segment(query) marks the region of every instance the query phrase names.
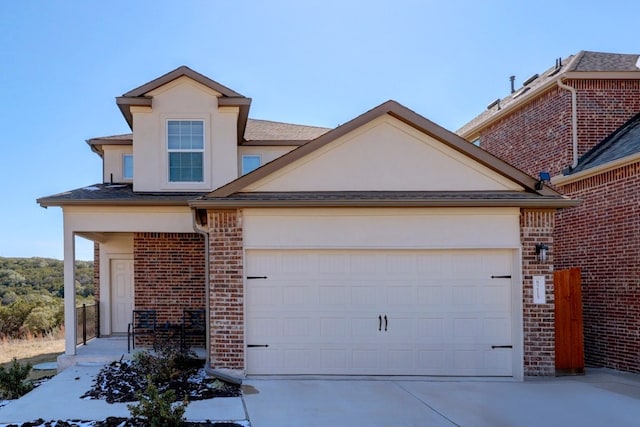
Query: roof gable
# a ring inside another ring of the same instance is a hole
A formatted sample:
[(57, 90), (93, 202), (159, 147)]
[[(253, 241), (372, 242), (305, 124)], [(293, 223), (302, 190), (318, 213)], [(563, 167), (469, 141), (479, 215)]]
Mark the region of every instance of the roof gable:
[(244, 188), (243, 192), (328, 191), (486, 191), (524, 190), (521, 186), (469, 158), (464, 154), (451, 148), (432, 137), (425, 134), (389, 115), (385, 114), (340, 137)]
[(220, 93), (225, 97), (239, 97), (244, 98), (244, 96), (217, 82), (193, 70), (186, 66), (181, 66), (151, 81), (129, 91), (121, 95), (124, 97), (137, 97), (144, 96), (148, 93), (180, 77), (185, 76), (195, 81)]
[(149, 96), (151, 92), (182, 77), (186, 77), (220, 94), (218, 101), (218, 106), (236, 106), (240, 108), (240, 114), (238, 120), (238, 144), (242, 141), (246, 125), (251, 99), (246, 97), (211, 79), (185, 66), (182, 66), (153, 80), (127, 92), (121, 96), (116, 98), (116, 102), (129, 126), (133, 129), (133, 116), (131, 111), (131, 107), (136, 106), (144, 106), (151, 107), (153, 96)]
[[(317, 138), (252, 172), (214, 191), (207, 196), (213, 198), (226, 197), (235, 193), (248, 191), (259, 188), (261, 184), (279, 176), (283, 171), (296, 169), (295, 163), (301, 164), (307, 160), (322, 154), (327, 147), (340, 139), (361, 128), (376, 127), (374, 121), (384, 116), (388, 115), (429, 140), (432, 148), (441, 144), (441, 152), (445, 151), (450, 158), (457, 157), (458, 164), (466, 162), (466, 166), (480, 168), (486, 171), (487, 176), (492, 174), (495, 182), (503, 180), (504, 190), (508, 187), (507, 182), (511, 183), (513, 189), (518, 186), (527, 191), (537, 192), (535, 188), (536, 181), (528, 175), (481, 149), (394, 101), (387, 101), (379, 106)], [(334, 168), (342, 169), (342, 177), (346, 168), (353, 167), (348, 163), (332, 163), (332, 169), (324, 172), (332, 175)], [(555, 191), (545, 187), (538, 194), (558, 195)], [(389, 136), (395, 132), (389, 128), (387, 120), (385, 130)], [(380, 154), (380, 148), (385, 142), (378, 142), (377, 154)], [(431, 188), (428, 183), (423, 183), (426, 190)], [(360, 148), (363, 153), (365, 158), (366, 148)], [(334, 162), (339, 157), (333, 157)], [(369, 169), (369, 174), (373, 171)]]

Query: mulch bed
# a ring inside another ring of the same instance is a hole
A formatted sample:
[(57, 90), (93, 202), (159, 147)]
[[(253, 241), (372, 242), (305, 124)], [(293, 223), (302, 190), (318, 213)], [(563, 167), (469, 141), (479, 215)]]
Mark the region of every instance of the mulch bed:
[[(147, 377), (138, 364), (127, 361), (113, 362), (102, 369), (94, 381), (94, 386), (80, 398), (103, 399), (109, 403), (122, 402), (133, 402), (137, 401), (136, 393), (147, 388)], [(203, 369), (204, 361), (198, 360), (190, 367), (182, 371), (165, 384), (155, 384), (161, 392), (172, 388), (176, 394), (176, 401), (182, 401), (186, 399), (189, 401), (204, 400), (219, 397), (237, 397), (241, 395), (241, 390), (239, 386), (227, 383), (214, 378), (210, 378)]]

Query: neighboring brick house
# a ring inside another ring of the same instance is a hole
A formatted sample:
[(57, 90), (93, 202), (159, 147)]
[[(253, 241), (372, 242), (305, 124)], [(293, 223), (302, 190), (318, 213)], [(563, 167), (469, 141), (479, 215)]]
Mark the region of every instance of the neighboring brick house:
[(553, 250), (556, 269), (580, 267), (582, 271), (585, 354), (587, 366), (600, 366), (640, 373), (640, 300), (638, 296), (640, 281), (640, 174), (640, 135), (638, 128), (640, 105), (640, 70), (639, 55), (604, 53), (583, 51), (564, 60), (556, 60), (556, 65), (539, 75), (535, 75), (522, 87), (494, 103), (489, 108), (458, 131), (461, 136), (534, 176), (543, 171), (550, 172), (552, 185), (560, 192), (583, 202), (580, 206), (557, 212)]
[[(64, 214), (66, 353), (60, 363), (75, 362), (74, 237), (79, 236), (95, 241), (102, 335), (124, 334), (133, 308), (158, 309), (161, 323), (178, 321), (184, 308), (206, 307), (208, 323), (207, 348), (209, 368), (234, 374), (448, 375), (521, 377), (554, 374), (554, 325), (551, 277), (554, 259), (538, 260), (536, 244), (552, 244), (555, 210), (577, 204), (517, 169), (391, 100), (332, 130), (248, 119), (249, 99), (188, 68), (183, 66), (116, 99), (133, 134), (91, 139), (89, 145), (104, 161), (103, 182), (37, 200), (43, 206), (61, 206)], [(539, 276), (547, 282), (545, 297), (534, 302), (532, 276)]]

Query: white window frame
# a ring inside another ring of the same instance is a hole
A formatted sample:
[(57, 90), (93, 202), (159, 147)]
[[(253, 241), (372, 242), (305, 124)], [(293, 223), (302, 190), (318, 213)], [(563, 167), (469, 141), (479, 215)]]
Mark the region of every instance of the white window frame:
[[(204, 119), (200, 118), (168, 118), (165, 122), (165, 126), (167, 161), (167, 182), (172, 185), (189, 184), (201, 184), (205, 183), (205, 176), (206, 172), (205, 159), (206, 133), (206, 124)], [(183, 148), (169, 148), (169, 126), (170, 122), (198, 122), (202, 123), (203, 134), (202, 135), (202, 148), (191, 148), (187, 149)], [(171, 177), (171, 153), (200, 153), (202, 157), (201, 159), (202, 175), (200, 180), (196, 181), (172, 180)]]
[[(134, 175), (133, 154), (131, 153), (126, 153), (122, 155), (122, 174), (123, 180), (133, 180)], [(127, 167), (126, 169), (127, 158), (131, 158), (131, 173), (129, 177), (127, 174)]]
[[(262, 166), (262, 156), (258, 154), (245, 154), (243, 155), (242, 156), (241, 167), (241, 171), (242, 175), (244, 175), (251, 172), (256, 169)], [(258, 161), (258, 166), (248, 171), (245, 167), (245, 159), (257, 159)]]

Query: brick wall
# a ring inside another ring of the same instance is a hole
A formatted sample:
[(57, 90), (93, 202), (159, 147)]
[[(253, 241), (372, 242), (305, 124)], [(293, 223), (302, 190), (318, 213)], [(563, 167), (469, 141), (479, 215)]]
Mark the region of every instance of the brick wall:
[(158, 311), (158, 321), (161, 325), (166, 322), (177, 324), (181, 322), (184, 308), (205, 308), (205, 252), (204, 236), (194, 233), (134, 233), (133, 244), (134, 257), (135, 309), (154, 309)]
[(210, 364), (213, 369), (229, 369), (241, 371), (245, 369), (244, 340), (244, 313), (243, 256), (243, 234), (241, 218), (241, 211), (232, 210), (208, 211), (209, 236), (210, 278)]
[(569, 184), (560, 188), (563, 193), (583, 201), (581, 206), (559, 211), (557, 215), (556, 244), (556, 264), (558, 268), (581, 267), (585, 345), (585, 358), (588, 366), (598, 366), (640, 373), (640, 193), (640, 163), (635, 163)]
[[(550, 171), (552, 176), (560, 173), (572, 164), (572, 130), (571, 95), (569, 91), (561, 89), (556, 86), (520, 108), (481, 131), (481, 147), (503, 159), (532, 176), (537, 177), (540, 171)], [(568, 80), (564, 83), (576, 88), (577, 94), (578, 122), (578, 155), (582, 155), (637, 113), (640, 109), (640, 80)]]
[[(554, 248), (553, 240), (554, 220), (554, 210), (525, 210), (521, 212), (520, 218), (523, 265), (523, 330), (524, 352), (524, 374), (528, 376), (542, 376), (555, 374), (555, 330), (553, 274)], [(534, 304), (532, 279), (534, 275), (544, 275), (546, 279), (546, 304)], [(550, 248), (548, 261), (541, 264), (534, 249), (537, 243), (546, 243)]]

